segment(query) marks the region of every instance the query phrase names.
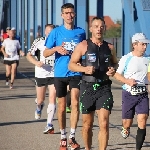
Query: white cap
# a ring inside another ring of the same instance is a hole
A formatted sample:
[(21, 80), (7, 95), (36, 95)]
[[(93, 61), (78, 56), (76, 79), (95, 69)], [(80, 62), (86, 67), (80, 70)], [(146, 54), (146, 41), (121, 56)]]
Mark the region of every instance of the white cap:
[(8, 27), (7, 26), (6, 30), (10, 30), (12, 28)]
[(149, 41), (143, 33), (137, 33), (133, 35), (132, 38), (132, 43), (139, 42), (146, 43), (150, 43), (150, 39)]
[(16, 28), (14, 27), (12, 27), (11, 30), (16, 30)]
[(137, 33), (133, 35), (132, 38), (132, 43), (139, 42), (146, 43), (150, 43), (150, 39), (149, 41), (143, 33)]

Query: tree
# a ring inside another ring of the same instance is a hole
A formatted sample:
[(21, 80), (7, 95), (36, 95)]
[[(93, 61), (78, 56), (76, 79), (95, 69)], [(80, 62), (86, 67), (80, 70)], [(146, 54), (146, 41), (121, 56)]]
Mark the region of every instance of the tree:
[(117, 26), (113, 26), (109, 28), (109, 29), (105, 31), (104, 38), (116, 38), (121, 37), (121, 20), (117, 20), (116, 22)]

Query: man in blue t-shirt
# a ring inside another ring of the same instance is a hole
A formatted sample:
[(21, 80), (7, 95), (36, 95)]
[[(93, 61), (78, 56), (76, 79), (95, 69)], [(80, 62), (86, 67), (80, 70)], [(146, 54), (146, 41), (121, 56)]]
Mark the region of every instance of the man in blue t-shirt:
[(69, 147), (73, 149), (77, 149), (81, 146), (75, 141), (75, 131), (76, 129), (79, 116), (79, 87), (81, 75), (81, 73), (68, 70), (68, 66), (71, 56), (72, 53), (76, 45), (82, 41), (86, 39), (85, 31), (82, 28), (74, 26), (74, 20), (75, 14), (74, 9), (74, 5), (70, 3), (65, 3), (61, 8), (61, 15), (64, 21), (64, 25), (62, 25), (54, 29), (48, 37), (45, 44), (46, 48), (43, 54), (46, 57), (55, 54), (54, 81), (54, 83), (56, 90), (56, 95), (58, 98), (58, 118), (61, 135), (60, 150), (64, 149), (65, 148), (67, 149), (66, 125), (66, 111), (65, 113), (66, 105), (67, 85), (69, 85), (71, 92), (71, 129), (69, 139)]

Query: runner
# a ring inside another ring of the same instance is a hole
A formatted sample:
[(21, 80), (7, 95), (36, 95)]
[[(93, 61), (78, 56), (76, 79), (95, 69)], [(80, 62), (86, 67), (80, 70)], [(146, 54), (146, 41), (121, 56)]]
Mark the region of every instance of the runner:
[(70, 58), (75, 46), (80, 42), (85, 39), (85, 31), (81, 28), (74, 26), (74, 17), (75, 19), (74, 5), (70, 3), (65, 3), (61, 8), (61, 15), (64, 21), (64, 25), (61, 25), (61, 26), (54, 29), (51, 33), (47, 39), (45, 44), (46, 48), (44, 52), (44, 56), (47, 57), (54, 54), (55, 53), (56, 58), (55, 60), (54, 77), (54, 82), (56, 90), (56, 95), (58, 98), (58, 120), (61, 133), (60, 150), (66, 150), (67, 148), (66, 124), (66, 101), (67, 89), (67, 85), (69, 85), (71, 92), (71, 113), (70, 118), (71, 122), (71, 126), (69, 138), (69, 142), (68, 147), (73, 150), (73, 149), (77, 149), (81, 146), (76, 142), (75, 137), (75, 133), (79, 116), (79, 84), (81, 76), (81, 73), (73, 72), (69, 71), (68, 68), (68, 64), (70, 60)]
[[(55, 57), (54, 55), (46, 58), (43, 55), (43, 51), (45, 50), (45, 46), (44, 46), (46, 38), (50, 33), (54, 27), (55, 26), (51, 24), (47, 24), (45, 27), (45, 33), (46, 37), (37, 38), (38, 39), (35, 39), (27, 55), (27, 57), (28, 61), (35, 65), (35, 74), (36, 90), (37, 94), (36, 105), (37, 105), (35, 113), (35, 119), (40, 119), (41, 117), (42, 110), (44, 105), (45, 95), (47, 86), (48, 86), (49, 92), (49, 104), (47, 110), (48, 117), (47, 118), (47, 125), (44, 130), (43, 133), (54, 133), (54, 128), (52, 123), (54, 115), (56, 108), (56, 93), (54, 85), (54, 67), (53, 69)], [(34, 56), (36, 57), (33, 57)]]
[(14, 88), (13, 87), (13, 84), (15, 79), (16, 73), (17, 62), (19, 58), (18, 59), (19, 55), (18, 57), (18, 50), (21, 56), (24, 56), (24, 52), (22, 50), (21, 52), (21, 47), (19, 41), (14, 38), (14, 33), (11, 29), (9, 32), (9, 38), (7, 38), (3, 41), (1, 51), (2, 49), (2, 52), (4, 56), (4, 63), (6, 67), (6, 85), (9, 85), (9, 79), (11, 80), (10, 83), (10, 89)]
[(149, 78), (150, 70), (148, 70), (149, 61), (147, 57), (144, 57), (145, 52), (147, 47), (147, 43), (150, 43), (150, 39), (148, 41), (143, 33), (136, 33), (132, 38), (132, 43), (133, 51), (129, 53), (121, 58), (119, 62), (119, 66), (115, 75), (115, 78), (125, 84), (123, 85), (122, 98), (122, 125), (123, 125), (121, 133), (123, 138), (127, 138), (130, 134), (130, 128), (133, 122), (133, 119), (136, 111), (137, 117), (137, 122), (138, 126), (136, 138), (136, 150), (141, 150), (146, 134), (146, 124), (149, 114), (149, 101), (147, 89), (145, 84), (147, 84), (147, 72)]
[[(114, 47), (110, 44), (103, 40), (103, 34), (105, 30), (105, 25), (103, 19), (98, 17), (94, 17), (91, 22), (90, 30), (93, 36), (89, 39), (85, 40), (77, 45), (71, 57), (69, 68), (72, 71), (78, 72), (82, 72), (83, 74), (80, 89), (80, 106), (82, 114), (83, 125), (82, 132), (83, 139), (85, 146), (85, 150), (91, 150), (92, 146), (92, 134), (93, 136), (92, 130), (94, 119), (95, 110), (97, 112), (99, 125), (100, 129), (98, 138), (99, 140), (99, 150), (106, 150), (108, 144), (109, 134), (109, 116), (111, 112), (113, 105), (113, 96), (111, 90), (111, 80), (109, 80), (109, 76), (113, 76), (115, 72), (113, 66), (116, 67), (117, 63), (116, 55)], [(82, 59), (81, 65), (76, 64)]]

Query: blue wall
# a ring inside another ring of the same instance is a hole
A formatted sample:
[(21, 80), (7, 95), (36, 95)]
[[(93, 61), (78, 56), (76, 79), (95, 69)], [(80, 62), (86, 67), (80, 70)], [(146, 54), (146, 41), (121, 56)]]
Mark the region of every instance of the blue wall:
[[(132, 45), (131, 42), (132, 35), (138, 32), (142, 32), (143, 33), (147, 36), (146, 37), (150, 39), (150, 1), (140, 0), (122, 0), (123, 16), (122, 36), (122, 55), (129, 53), (131, 50)], [(150, 55), (150, 47), (149, 44), (146, 53)]]

